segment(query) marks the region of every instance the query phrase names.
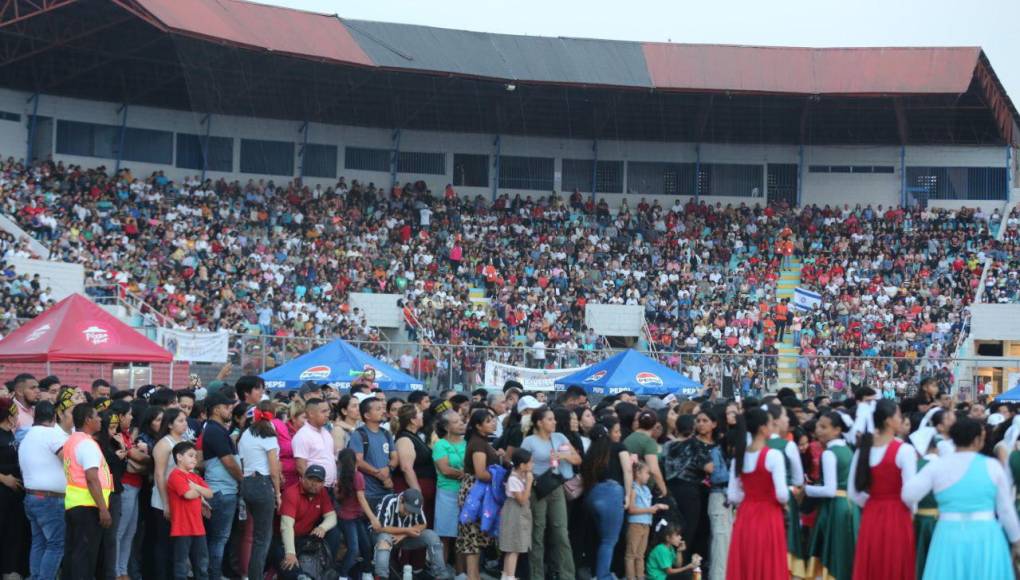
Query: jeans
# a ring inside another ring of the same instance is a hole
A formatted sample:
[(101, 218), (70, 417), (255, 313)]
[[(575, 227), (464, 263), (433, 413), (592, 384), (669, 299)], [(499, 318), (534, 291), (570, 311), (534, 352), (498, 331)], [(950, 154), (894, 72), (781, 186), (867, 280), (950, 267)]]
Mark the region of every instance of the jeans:
[(217, 580), (223, 576), (222, 572), (224, 552), (230, 537), (231, 530), (237, 508), (238, 498), (237, 494), (224, 494), (218, 491), (209, 502), (211, 507), (211, 517), (206, 524), (206, 539), (208, 547), (208, 554), (209, 568), (208, 577)]
[(615, 480), (606, 480), (593, 487), (585, 499), (588, 506), (593, 514), (598, 528), (599, 538), (595, 569), (597, 580), (612, 580), (611, 568), (614, 549), (619, 537), (625, 515), (622, 509), (624, 498), (623, 487)]
[[(531, 503), (533, 520), (532, 537), (532, 549), (529, 557), (531, 580), (545, 580), (546, 535), (549, 528), (550, 550), (556, 557), (559, 578), (575, 578), (575, 570), (568, 530), (566, 498), (562, 486), (544, 498), (538, 499), (536, 494), (531, 493)], [(622, 498), (618, 506), (622, 507)]]
[(102, 573), (106, 580), (114, 580), (116, 577), (116, 566), (118, 558), (118, 553), (117, 530), (119, 526), (122, 515), (121, 508), (121, 494), (117, 493), (112, 493), (109, 498), (109, 511), (112, 519), (111, 526), (102, 530), (102, 541), (101, 552), (103, 556), (102, 561), (103, 568)]
[(255, 474), (244, 478), (241, 486), (242, 496), (245, 502), (249, 516), (252, 520), (253, 532), (252, 548), (248, 568), (248, 579), (254, 579), (263, 578), (270, 543), (272, 539), (273, 521), (275, 509), (275, 491), (271, 478), (260, 474)]
[[(453, 578), (451, 572), (443, 560), (442, 543), (438, 535), (431, 529), (426, 529), (417, 537), (408, 537), (396, 545), (402, 550), (410, 550), (425, 548), (428, 564), (429, 572), (434, 578), (441, 579)], [(388, 578), (390, 574), (390, 555), (396, 539), (390, 534), (377, 534), (376, 539), (376, 546), (374, 562), (375, 574), (382, 578)]]
[[(173, 576), (173, 549), (170, 536), (170, 522), (165, 516), (165, 511), (150, 506), (147, 511), (146, 531), (143, 543), (143, 576), (145, 580), (165, 580)], [(155, 489), (152, 493), (159, 493)]]
[(174, 580), (187, 580), (189, 576), (189, 564), (194, 573), (194, 580), (207, 580), (208, 558), (208, 548), (206, 538), (202, 536), (180, 536), (172, 538), (173, 548)]
[(734, 516), (733, 509), (727, 505), (725, 492), (714, 491), (709, 494), (708, 507), (708, 513), (711, 530), (709, 580), (725, 580), (726, 574), (727, 556), (730, 548)]
[(66, 510), (65, 517), (66, 521), (65, 540), (65, 559), (71, 569), (64, 575), (69, 580), (94, 580), (102, 537), (102, 529), (99, 518), (99, 510), (95, 507), (88, 507), (82, 506)]
[(28, 492), (24, 500), (25, 511), (31, 527), (32, 539), (30, 558), (30, 569), (32, 578), (42, 580), (55, 580), (64, 554), (65, 535), (66, 531), (64, 497), (42, 497)]
[(359, 518), (351, 520), (339, 519), (346, 541), (347, 551), (340, 566), (340, 576), (351, 576), (359, 555), (363, 559), (362, 571), (368, 572), (368, 564), (372, 559), (372, 545), (366, 518)]
[(140, 488), (129, 485), (123, 485), (124, 489), (120, 496), (120, 518), (116, 531), (116, 537), (117, 553), (115, 570), (118, 577), (128, 575), (128, 566), (132, 549), (133, 541), (137, 527), (138, 513), (138, 497)]

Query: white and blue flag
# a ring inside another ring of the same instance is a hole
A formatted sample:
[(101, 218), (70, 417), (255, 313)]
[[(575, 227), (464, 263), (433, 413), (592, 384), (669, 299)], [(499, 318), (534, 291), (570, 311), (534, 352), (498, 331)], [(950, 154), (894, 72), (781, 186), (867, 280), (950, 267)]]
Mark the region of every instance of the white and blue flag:
[(821, 307), (822, 301), (822, 296), (818, 293), (799, 287), (795, 289), (793, 300), (793, 307), (800, 311), (810, 311)]

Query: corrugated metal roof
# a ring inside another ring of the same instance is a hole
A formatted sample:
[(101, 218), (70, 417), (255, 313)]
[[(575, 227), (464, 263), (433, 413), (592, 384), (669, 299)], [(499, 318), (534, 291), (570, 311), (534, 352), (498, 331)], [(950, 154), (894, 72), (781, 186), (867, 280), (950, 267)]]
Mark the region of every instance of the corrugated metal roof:
[(647, 87), (651, 84), (640, 43), (563, 38), (530, 37), (455, 30), (423, 26), (344, 19), (344, 23), (352, 35), (378, 66), (522, 81), (619, 86)]
[(669, 44), (645, 43), (644, 52), (653, 85), (662, 89), (809, 94), (908, 94), (928, 93), (959, 94), (968, 90), (981, 48), (799, 48)]
[(295, 55), (369, 66), (373, 63), (336, 17), (235, 0), (134, 0), (166, 27), (182, 33), (214, 39), (220, 39), (251, 47)]
[(974, 75), (981, 48), (836, 48), (830, 49), (668, 44), (506, 35), (401, 24), (353, 20), (236, 0), (131, 0), (167, 28), (180, 33), (294, 55), (351, 64), (516, 81), (687, 90), (801, 94), (960, 94), (966, 91)]

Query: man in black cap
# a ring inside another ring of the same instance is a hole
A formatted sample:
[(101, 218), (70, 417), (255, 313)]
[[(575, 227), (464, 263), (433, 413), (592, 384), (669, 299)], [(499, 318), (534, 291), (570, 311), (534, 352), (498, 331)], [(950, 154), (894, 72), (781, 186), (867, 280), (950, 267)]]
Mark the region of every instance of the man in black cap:
[(270, 552), (270, 561), (278, 563), (278, 577), (284, 580), (299, 578), (302, 574), (309, 577), (317, 575), (311, 571), (303, 571), (297, 557), (309, 542), (324, 538), (338, 523), (333, 504), (324, 486), (325, 470), (321, 465), (311, 464), (306, 469), (298, 485), (292, 485), (283, 492), (280, 510), (280, 537), (272, 544)]
[(243, 475), (241, 468), (236, 446), (229, 435), (232, 409), (237, 400), (222, 391), (218, 391), (206, 397), (205, 401), (208, 417), (203, 429), (203, 451), (205, 467), (205, 480), (215, 494), (209, 502), (212, 514), (206, 529), (206, 538), (209, 557), (208, 578), (222, 578), (222, 564), (224, 551), (230, 537), (231, 529), (238, 501), (239, 485)]
[(446, 579), (454, 577), (451, 569), (445, 564), (441, 540), (433, 530), (427, 528), (427, 522), (422, 509), (424, 498), (419, 490), (411, 488), (401, 493), (387, 495), (381, 501), (374, 516), (370, 519), (375, 536), (376, 547), (374, 559), (375, 574), (381, 578), (389, 577), (390, 557), (393, 547), (398, 546), (404, 550), (426, 549), (427, 560), (430, 574), (436, 579)]

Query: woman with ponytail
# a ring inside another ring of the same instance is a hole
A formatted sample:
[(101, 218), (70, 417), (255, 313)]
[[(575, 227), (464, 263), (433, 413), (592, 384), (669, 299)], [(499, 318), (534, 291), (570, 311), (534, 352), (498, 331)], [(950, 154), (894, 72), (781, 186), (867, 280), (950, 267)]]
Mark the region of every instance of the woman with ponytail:
[(852, 452), (845, 442), (844, 435), (847, 427), (839, 414), (829, 410), (819, 417), (814, 428), (818, 440), (826, 447), (821, 456), (821, 484), (805, 486), (805, 496), (821, 500), (815, 525), (812, 529), (809, 552), (808, 578), (833, 578), (837, 580), (850, 580), (852, 576), (853, 557), (860, 519), (859, 507), (849, 500), (847, 492), (848, 481), (851, 474)]
[(783, 453), (766, 445), (773, 428), (773, 416), (760, 408), (751, 408), (738, 421), (734, 429), (734, 456), (727, 493), (730, 503), (738, 505), (727, 562), (727, 578), (731, 580), (787, 580), (790, 576), (788, 563), (784, 522), (784, 506), (790, 497)]
[(241, 493), (252, 522), (253, 537), (247, 577), (254, 579), (262, 578), (273, 532), (274, 513), (281, 506), (281, 484), (282, 476), (279, 458), (279, 445), (275, 429), (272, 422), (275, 417), (272, 401), (264, 401), (257, 407), (251, 407), (247, 412), (248, 426), (241, 435), (238, 446), (244, 476), (241, 483)]
[(791, 493), (785, 509), (785, 517), (787, 536), (787, 549), (789, 556), (790, 573), (793, 577), (802, 578), (806, 577), (806, 554), (801, 529), (799, 504), (795, 498), (804, 485), (804, 469), (796, 442), (786, 439), (789, 431), (790, 420), (785, 407), (771, 402), (766, 408), (773, 421), (773, 430), (767, 441), (767, 446), (783, 453), (787, 477), (786, 483)]
[(917, 455), (911, 447), (894, 437), (903, 420), (897, 405), (893, 400), (881, 400), (876, 402), (868, 429), (861, 435), (859, 446), (852, 460), (848, 496), (862, 508), (860, 528), (854, 563), (853, 580), (867, 580), (877, 578), (892, 580), (913, 580), (915, 576), (915, 536), (910, 507), (901, 500), (902, 487), (915, 475)]

